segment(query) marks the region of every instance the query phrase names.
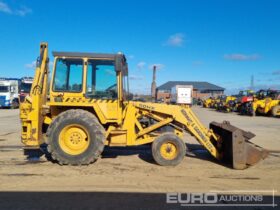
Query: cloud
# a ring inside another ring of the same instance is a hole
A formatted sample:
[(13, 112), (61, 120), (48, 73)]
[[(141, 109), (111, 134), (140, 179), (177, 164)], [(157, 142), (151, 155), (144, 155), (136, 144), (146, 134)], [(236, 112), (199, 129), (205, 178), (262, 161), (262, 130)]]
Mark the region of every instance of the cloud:
[(15, 10), (14, 13), (15, 15), (22, 16), (22, 17), (33, 12), (32, 11), (30, 8), (24, 6), (22, 7), (20, 8), (22, 9)]
[(0, 2), (0, 12), (5, 12), (3, 13), (11, 14), (12, 12), (12, 11), (9, 6), (5, 3), (4, 2)]
[[(272, 89), (279, 90), (280, 88), (280, 84), (278, 83), (267, 84), (267, 82), (264, 83), (266, 84), (260, 84), (254, 85), (254, 90), (257, 91), (261, 89)], [(239, 87), (230, 87), (225, 90), (225, 94), (227, 95), (238, 94), (240, 90), (252, 89), (251, 88), (250, 86), (244, 86), (240, 85)]]
[[(30, 69), (35, 69), (36, 67), (36, 61), (32, 61), (31, 63), (28, 63), (24, 65), (25, 68)], [(52, 62), (54, 61), (49, 61), (49, 68), (52, 68), (54, 63)]]
[(141, 70), (142, 69), (146, 66), (146, 63), (143, 61), (142, 61), (137, 64), (137, 68)]
[(280, 75), (280, 70), (278, 70), (273, 72), (272, 71), (272, 75)]
[[(157, 70), (163, 69), (165, 66), (164, 65), (159, 63), (154, 63), (156, 64), (152, 64), (147, 67), (152, 70), (155, 65), (157, 68)], [(147, 63), (142, 61), (137, 64), (137, 68), (141, 70), (145, 68), (147, 64), (145, 64)]]
[(149, 66), (149, 70), (150, 68), (152, 70), (155, 65), (156, 67), (156, 69), (159, 70), (163, 69), (165, 66), (163, 64), (157, 63), (159, 64), (153, 64)]
[(22, 17), (30, 13), (32, 13), (32, 9), (29, 8), (25, 6), (22, 6), (18, 9), (13, 9), (7, 4), (2, 1), (0, 1), (0, 12), (6, 13), (7, 14), (20, 16)]
[(176, 47), (180, 47), (183, 46), (183, 45), (185, 41), (185, 37), (183, 33), (177, 33), (172, 35), (171, 35), (165, 43), (164, 45)]
[(35, 69), (36, 65), (36, 61), (31, 61), (33, 62), (23, 65), (26, 67), (24, 68)]
[(236, 53), (237, 54), (226, 54), (224, 55), (224, 59), (228, 60), (239, 61), (252, 61), (260, 59), (260, 55), (256, 54), (248, 55)]
[(142, 80), (145, 78), (142, 76), (136, 75), (133, 75), (129, 76), (129, 79), (132, 80)]

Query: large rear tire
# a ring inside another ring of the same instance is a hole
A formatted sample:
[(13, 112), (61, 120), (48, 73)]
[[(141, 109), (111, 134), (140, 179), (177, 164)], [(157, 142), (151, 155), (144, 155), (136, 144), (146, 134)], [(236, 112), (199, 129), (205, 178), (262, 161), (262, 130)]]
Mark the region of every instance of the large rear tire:
[(152, 154), (154, 159), (156, 163), (162, 166), (175, 166), (179, 164), (182, 161), (186, 154), (186, 146), (184, 142), (177, 136), (173, 133), (163, 133), (163, 134), (156, 138), (152, 144)]
[(273, 107), (271, 113), (273, 117), (279, 117), (280, 115), (280, 105), (277, 105)]
[(94, 115), (87, 111), (79, 109), (72, 109), (66, 111), (62, 113), (52, 122), (48, 128), (46, 136), (47, 136), (47, 142), (48, 146), (47, 149), (51, 156), (53, 160), (56, 160), (59, 164), (64, 165), (87, 165), (97, 160), (104, 148), (105, 140), (105, 130)]

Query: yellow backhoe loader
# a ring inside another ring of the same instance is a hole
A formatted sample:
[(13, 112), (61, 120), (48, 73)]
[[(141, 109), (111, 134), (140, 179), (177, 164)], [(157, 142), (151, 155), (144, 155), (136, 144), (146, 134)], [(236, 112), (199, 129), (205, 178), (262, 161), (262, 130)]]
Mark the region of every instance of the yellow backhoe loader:
[(220, 103), (226, 99), (226, 95), (220, 95), (216, 97), (213, 101), (211, 108), (218, 109)]
[(255, 97), (253, 102), (252, 103), (252, 115), (260, 114), (265, 115), (271, 114), (273, 117), (279, 117), (280, 115), (280, 91), (274, 90), (265, 90), (267, 91), (261, 90), (259, 94)]
[[(20, 106), (20, 116), (22, 124), (21, 138), (24, 145), (24, 150), (27, 155), (34, 151), (39, 151), (42, 145), (47, 144), (47, 152), (50, 157), (61, 165), (86, 165), (96, 161), (102, 152), (105, 145), (112, 146), (133, 146), (147, 144), (151, 144), (153, 158), (159, 165), (172, 166), (179, 164), (185, 156), (186, 146), (182, 139), (183, 134), (187, 132), (194, 136), (209, 152), (216, 159), (227, 163), (236, 169), (243, 169), (256, 163), (267, 155), (267, 151), (248, 141), (254, 134), (246, 132), (231, 125), (227, 122), (222, 123), (212, 122), (209, 129), (203, 126), (189, 106), (170, 105), (157, 103), (130, 101), (128, 91), (128, 68), (125, 56), (121, 54), (76, 53), (70, 52), (54, 52), (54, 64), (51, 80), (48, 84), (48, 76), (49, 72), (48, 65), (48, 43), (40, 43), (40, 55), (37, 61), (34, 80), (30, 94)], [(172, 132), (164, 132), (164, 126), (173, 127)]]
[(236, 110), (236, 97), (234, 96), (226, 96), (223, 98), (221, 98), (219, 103), (217, 103), (217, 105), (216, 109), (219, 111), (227, 112), (231, 112)]
[(215, 99), (211, 97), (206, 99), (203, 101), (203, 107), (206, 108), (211, 108), (213, 105)]

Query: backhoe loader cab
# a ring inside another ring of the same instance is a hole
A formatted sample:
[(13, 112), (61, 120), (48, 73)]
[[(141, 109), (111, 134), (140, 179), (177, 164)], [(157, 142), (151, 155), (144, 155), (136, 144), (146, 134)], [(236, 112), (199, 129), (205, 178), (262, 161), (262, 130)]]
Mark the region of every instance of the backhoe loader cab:
[(122, 87), (124, 89), (124, 93), (128, 93), (127, 88), (127, 65), (125, 56), (122, 54), (108, 54), (86, 53), (72, 53), (54, 52), (53, 54), (55, 58), (53, 75), (50, 90), (50, 102), (58, 102), (62, 100), (62, 98), (69, 97), (78, 97), (96, 99), (105, 99), (110, 100), (125, 99), (126, 95), (119, 91)]
[[(30, 155), (29, 151), (39, 151), (43, 145), (47, 145), (47, 151), (43, 150), (48, 157), (62, 165), (85, 165), (94, 162), (101, 154), (105, 145), (112, 146), (134, 146), (146, 144), (151, 144), (153, 158), (159, 165), (172, 166), (179, 164), (185, 156), (186, 146), (182, 139), (186, 131), (195, 137), (202, 146), (216, 159), (229, 163), (234, 169), (243, 169), (265, 157), (266, 151), (247, 141), (255, 135), (232, 126), (228, 122), (220, 123), (212, 122), (209, 129), (205, 128), (188, 105), (173, 105), (136, 101), (129, 101), (128, 80), (127, 82), (128, 70), (125, 56), (121, 54), (80, 53), (62, 52), (54, 52), (54, 68), (52, 72), (52, 79), (48, 87), (48, 43), (40, 43), (40, 53), (30, 94), (20, 106), (20, 116), (22, 124), (21, 138), (24, 145), (25, 154)], [(166, 132), (165, 126), (172, 127), (171, 132)]]

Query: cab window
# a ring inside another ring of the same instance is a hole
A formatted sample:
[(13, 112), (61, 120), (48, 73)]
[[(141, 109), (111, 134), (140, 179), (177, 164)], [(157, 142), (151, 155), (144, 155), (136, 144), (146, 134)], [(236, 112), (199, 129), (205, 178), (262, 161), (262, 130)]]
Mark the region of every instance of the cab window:
[(53, 90), (57, 92), (81, 92), (82, 90), (83, 69), (83, 60), (81, 59), (64, 59), (61, 58), (57, 59), (55, 71), (54, 82)]
[(87, 74), (86, 95), (87, 97), (99, 99), (117, 99), (117, 78), (114, 61), (110, 60), (97, 60), (91, 59), (93, 60), (88, 60), (87, 69)]

